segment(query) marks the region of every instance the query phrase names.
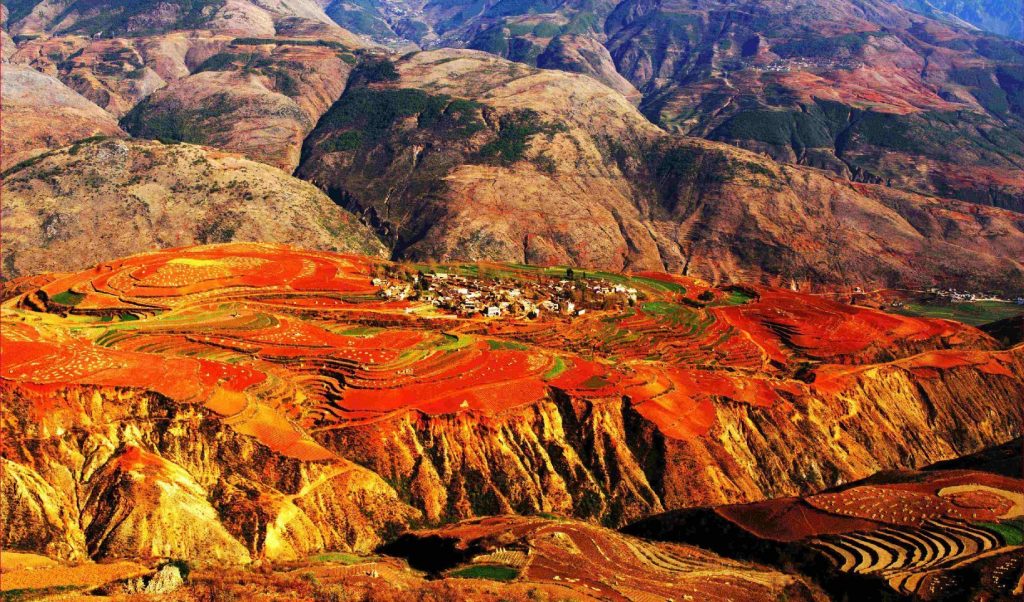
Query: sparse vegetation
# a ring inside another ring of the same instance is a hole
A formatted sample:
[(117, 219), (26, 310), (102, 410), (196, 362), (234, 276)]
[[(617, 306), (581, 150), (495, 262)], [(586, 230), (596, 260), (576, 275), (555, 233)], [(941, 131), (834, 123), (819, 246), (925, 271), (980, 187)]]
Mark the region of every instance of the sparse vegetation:
[(376, 557), (371, 557), (361, 556), (346, 552), (327, 552), (308, 557), (308, 561), (322, 563), (334, 563), (350, 565), (372, 560)]
[(188, 142), (200, 144), (208, 143), (213, 132), (218, 128), (224, 126), (221, 122), (224, 116), (235, 110), (227, 92), (221, 92), (204, 99), (201, 105), (196, 108), (164, 107), (149, 99), (139, 104), (121, 120), (121, 126), (136, 136), (158, 140), (162, 142)]
[(339, 42), (330, 40), (310, 39), (256, 38), (246, 37), (232, 39), (231, 45), (235, 46), (254, 45), (275, 45), (282, 46), (286, 45), (299, 46), (306, 46), (325, 47), (343, 50), (348, 50), (347, 46)]
[(73, 586), (53, 586), (55, 587), (35, 588), (23, 588), (0, 591), (0, 602), (27, 602), (31, 600), (39, 600), (57, 595), (72, 593), (80, 588)]
[(510, 164), (523, 159), (527, 149), (529, 141), (535, 136), (541, 134), (551, 137), (560, 132), (568, 131), (565, 125), (544, 121), (536, 111), (528, 109), (514, 111), (501, 117), (499, 121), (500, 125), (497, 139), (480, 148), (479, 155), (482, 159), (496, 161), (503, 164)]
[(177, 29), (197, 29), (210, 22), (214, 16), (224, 5), (224, 0), (168, 0), (163, 4), (169, 9), (168, 13), (155, 20), (149, 20), (145, 18), (152, 9), (152, 4), (145, 0), (108, 0), (101, 8), (95, 7), (86, 0), (78, 0), (62, 10), (64, 15), (75, 14), (79, 16), (63, 29), (62, 33), (77, 33), (87, 35), (103, 35), (109, 37), (126, 34), (137, 35), (160, 33)]
[(873, 35), (878, 35), (873, 32), (859, 32), (834, 37), (810, 36), (793, 39), (773, 47), (773, 52), (783, 57), (832, 57), (842, 53), (856, 54), (860, 52)]

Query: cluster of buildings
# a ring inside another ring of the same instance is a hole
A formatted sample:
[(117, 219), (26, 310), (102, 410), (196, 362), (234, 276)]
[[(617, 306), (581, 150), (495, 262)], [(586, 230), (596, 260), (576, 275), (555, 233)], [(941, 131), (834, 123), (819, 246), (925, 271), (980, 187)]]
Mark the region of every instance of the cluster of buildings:
[(786, 60), (777, 60), (760, 67), (754, 67), (764, 72), (779, 73), (787, 73), (793, 71), (804, 71), (828, 69), (833, 69), (852, 70), (864, 66), (862, 62), (853, 60), (828, 58), (817, 58), (813, 59), (800, 57)]
[(928, 293), (946, 299), (954, 303), (968, 303), (982, 301), (990, 301), (1011, 302), (1020, 305), (1024, 305), (1024, 296), (1019, 296), (1014, 299), (1004, 298), (996, 294), (989, 294), (964, 291), (952, 288), (941, 289), (936, 287), (928, 288)]
[(373, 278), (373, 284), (379, 287), (381, 298), (393, 300), (417, 300), (463, 316), (501, 317), (506, 316), (534, 318), (544, 315), (581, 316), (589, 309), (603, 309), (637, 303), (639, 293), (636, 288), (595, 280), (563, 278), (543, 278), (536, 280), (522, 280), (470, 277), (456, 274), (419, 272)]

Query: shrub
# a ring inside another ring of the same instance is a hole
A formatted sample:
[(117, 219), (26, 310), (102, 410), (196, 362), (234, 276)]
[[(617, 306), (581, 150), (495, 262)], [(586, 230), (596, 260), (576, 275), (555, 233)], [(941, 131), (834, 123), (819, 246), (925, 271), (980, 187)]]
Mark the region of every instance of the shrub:
[(362, 140), (361, 134), (357, 131), (345, 131), (330, 139), (323, 143), (321, 148), (326, 152), (339, 152), (355, 150), (360, 147)]
[(509, 43), (504, 29), (501, 25), (497, 25), (488, 29), (474, 37), (469, 45), (470, 49), (483, 51), (500, 56), (507, 56), (509, 51)]
[(353, 80), (363, 83), (368, 83), (394, 81), (399, 80), (399, 74), (393, 62), (386, 58), (370, 58), (360, 63), (352, 74)]
[(872, 32), (858, 32), (830, 38), (815, 36), (811, 36), (789, 40), (772, 48), (773, 52), (784, 58), (799, 57), (832, 57), (845, 51), (851, 54), (859, 53), (873, 34)]
[(500, 118), (498, 138), (481, 148), (479, 152), (480, 157), (487, 160), (495, 160), (500, 163), (510, 164), (522, 159), (528, 146), (528, 142), (536, 135), (543, 133), (550, 137), (567, 129), (564, 125), (547, 122), (543, 122), (535, 111), (528, 109), (516, 111)]
[(417, 116), (417, 128), (437, 131), (444, 140), (451, 141), (468, 138), (486, 127), (479, 116), (483, 107), (474, 101), (454, 99), (444, 95), (431, 95), (416, 89), (382, 89), (357, 88), (346, 93), (323, 118), (321, 128), (347, 130), (329, 137), (322, 145), (327, 152), (354, 150), (364, 145), (372, 145), (387, 137), (397, 122), (408, 117)]

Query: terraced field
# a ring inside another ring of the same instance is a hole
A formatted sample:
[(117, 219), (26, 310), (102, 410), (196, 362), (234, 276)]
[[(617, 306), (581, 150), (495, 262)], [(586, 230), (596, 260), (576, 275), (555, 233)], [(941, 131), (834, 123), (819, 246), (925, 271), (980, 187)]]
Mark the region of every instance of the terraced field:
[(832, 535), (812, 540), (812, 545), (830, 556), (842, 572), (881, 575), (893, 588), (905, 594), (915, 593), (925, 578), (942, 570), (962, 566), (987, 555), (1007, 552), (1019, 547), (1021, 529), (1024, 525), (1024, 481), (974, 473), (947, 475), (941, 474), (915, 482), (887, 485), (866, 485), (807, 498), (808, 504), (840, 516), (847, 516), (880, 522), (880, 528)]
[[(744, 530), (746, 537), (756, 538), (767, 555), (776, 555), (776, 563), (789, 562), (805, 568), (827, 587), (851, 591), (854, 584), (869, 588), (874, 579), (902, 595), (933, 599), (975, 599), (979, 595), (1008, 600), (1024, 582), (1024, 574), (1019, 562), (1024, 541), (1024, 480), (973, 470), (939, 470), (928, 472), (882, 474), (859, 484), (808, 497), (776, 500), (745, 506), (726, 506), (714, 510), (717, 520), (675, 517), (671, 530), (687, 543), (703, 543), (700, 533), (721, 519)], [(819, 554), (837, 575), (848, 575), (864, 579), (863, 583), (821, 573), (815, 560)], [(630, 532), (655, 533), (657, 520)], [(766, 560), (734, 550), (731, 556), (749, 560)], [(696, 525), (689, 540), (685, 534), (688, 525)], [(712, 545), (712, 549), (723, 553), (725, 549)]]
[[(665, 509), (753, 500), (813, 491), (906, 463), (908, 444), (921, 457), (938, 460), (1020, 432), (1020, 349), (999, 349), (994, 339), (967, 325), (884, 313), (766, 287), (716, 289), (696, 279), (669, 275), (588, 273), (576, 277), (589, 284), (621, 284), (637, 291), (635, 302), (570, 316), (548, 313), (539, 318), (458, 316), (422, 301), (389, 300), (377, 274), (410, 269), (374, 259), (261, 244), (238, 243), (167, 250), (111, 261), (79, 273), (44, 275), (10, 282), (2, 306), (0, 386), (4, 393), (3, 439), (27, 442), (0, 450), (20, 477), (14, 487), (35, 522), (15, 523), (10, 541), (29, 546), (40, 523), (57, 535), (30, 548), (69, 559), (136, 554), (167, 528), (144, 521), (173, 518), (196, 503), (208, 528), (218, 525), (218, 555), (238, 559), (265, 556), (290, 559), (327, 550), (368, 551), (411, 521), (444, 522), (489, 514), (553, 512), (616, 526)], [(528, 288), (525, 283), (565, 277), (566, 269), (483, 264), (438, 267), (479, 279), (473, 286)], [(81, 518), (74, 501), (99, 486), (95, 499), (149, 499), (109, 513), (147, 513), (124, 527), (141, 533), (103, 535)], [(162, 498), (131, 489), (119, 475), (141, 471), (133, 453), (189, 487), (186, 497)], [(900, 528), (934, 529), (938, 518), (981, 523), (1003, 521), (981, 491), (946, 499), (971, 502), (959, 512), (899, 524)], [(960, 390), (980, 391), (990, 414), (966, 436), (961, 426), (972, 418)], [(911, 570), (895, 561), (864, 565), (879, 573)], [(207, 553), (198, 539), (177, 552), (184, 557)], [(80, 458), (72, 475), (66, 475), (63, 458)], [(908, 504), (914, 517), (933, 506)], [(914, 443), (900, 442), (906, 432), (917, 432)], [(71, 521), (80, 535), (62, 535)]]
[[(387, 549), (398, 556), (408, 555), (413, 566), (429, 557), (445, 575), (486, 574), (505, 571), (526, 583), (571, 589), (573, 598), (615, 601), (658, 601), (668, 599), (723, 601), (754, 601), (783, 597), (787, 599), (819, 599), (820, 594), (797, 578), (747, 564), (724, 559), (692, 547), (650, 542), (584, 523), (528, 517), (499, 516), (467, 521), (447, 527), (408, 534)], [(451, 550), (469, 550), (469, 555), (456, 553)]]
[[(736, 305), (733, 291), (709, 291), (715, 305), (693, 302), (709, 288), (698, 281), (668, 276), (635, 276), (594, 273), (589, 277), (637, 286), (644, 298), (634, 307), (554, 320), (513, 320), (455, 319), (409, 302), (379, 300), (370, 277), (372, 261), (361, 257), (300, 252), (272, 246), (226, 245), (150, 254), (104, 264), (90, 271), (59, 278), (4, 305), (5, 378), (39, 384), (80, 383), (151, 387), (182, 402), (201, 401), (243, 431), (260, 433), (260, 439), (305, 458), (330, 456), (308, 433), (363, 424), (412, 409), (432, 414), (466, 411), (492, 413), (538, 401), (553, 387), (581, 397), (627, 396), (643, 415), (659, 424), (667, 435), (684, 438), (706, 432), (712, 423), (710, 398), (723, 397), (746, 403), (773, 405), (796, 386), (784, 378), (795, 363), (827, 357), (847, 364), (868, 361), (882, 334), (941, 348), (951, 339), (984, 341), (978, 333), (946, 323), (892, 316), (766, 288)], [(482, 268), (488, 276), (560, 277), (565, 270), (492, 265)], [(479, 273), (479, 266), (462, 266), (461, 273)], [(193, 378), (167, 378), (171, 374), (192, 374)]]
[[(791, 383), (761, 377), (737, 386), (735, 371), (785, 374), (785, 367), (799, 361), (824, 357), (850, 364), (866, 361), (882, 336), (943, 347), (943, 339), (981, 339), (977, 334), (946, 323), (897, 317), (774, 290), (761, 290), (757, 302), (708, 308), (680, 302), (708, 287), (685, 279), (596, 275), (640, 287), (646, 300), (625, 311), (594, 312), (569, 321), (504, 321), (413, 319), (405, 302), (379, 302), (368, 277), (370, 264), (362, 258), (282, 251), (269, 247), (235, 245), (149, 255), (99, 266), (94, 270), (56, 280), (5, 307), (5, 343), (13, 358), (4, 367), (10, 377), (41, 383), (78, 382), (138, 384), (159, 383), (158, 389), (184, 401), (205, 399), (210, 407), (247, 423), (287, 416), (303, 427), (338, 428), (414, 408), (434, 414), (462, 410), (493, 412), (538, 400), (550, 386), (591, 397), (627, 394), (645, 415), (700, 413), (700, 398), (715, 394), (750, 403), (773, 403), (779, 399), (773, 389), (791, 390)], [(500, 274), (528, 277), (538, 270), (508, 266)], [(197, 374), (194, 380), (159, 378), (170, 371)], [(527, 346), (500, 343), (502, 338), (527, 342)], [(728, 366), (729, 372), (707, 371)]]

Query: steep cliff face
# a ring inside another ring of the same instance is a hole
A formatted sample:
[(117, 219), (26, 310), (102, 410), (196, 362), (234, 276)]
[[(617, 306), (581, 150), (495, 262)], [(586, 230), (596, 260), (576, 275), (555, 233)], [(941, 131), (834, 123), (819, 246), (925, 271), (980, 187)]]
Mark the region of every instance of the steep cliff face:
[(244, 563), (259, 557), (286, 560), (329, 549), (368, 552), (382, 541), (382, 536), (407, 524), (419, 513), (399, 501), (393, 489), (377, 476), (344, 460), (305, 464), (272, 452), (249, 437), (237, 435), (201, 407), (182, 406), (154, 393), (112, 388), (54, 388), (20, 387), (4, 381), (3, 438), (6, 446), (1, 513), (6, 517), (3, 547), (33, 550), (63, 559), (135, 557), (177, 557), (201, 563)]
[(946, 369), (917, 364), (915, 359), (853, 371), (838, 383), (829, 381), (827, 390), (806, 385), (788, 402), (767, 409), (720, 398), (714, 402), (716, 426), (704, 437), (683, 439), (667, 435), (626, 399), (574, 399), (556, 390), (535, 405), (489, 417), (431, 416), (413, 413), (363, 428), (352, 427), (319, 436), (320, 441), (398, 484), (400, 493), (432, 520), (501, 513), (553, 512), (597, 520), (616, 526), (664, 509), (746, 502), (817, 491), (889, 469), (912, 468), (981, 449), (992, 441), (1005, 441), (1018, 434), (1024, 411), (1018, 402), (1024, 398), (1024, 347), (1007, 354), (994, 375), (968, 365)]

